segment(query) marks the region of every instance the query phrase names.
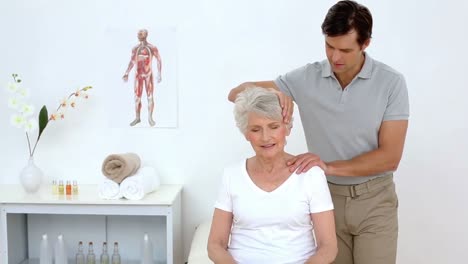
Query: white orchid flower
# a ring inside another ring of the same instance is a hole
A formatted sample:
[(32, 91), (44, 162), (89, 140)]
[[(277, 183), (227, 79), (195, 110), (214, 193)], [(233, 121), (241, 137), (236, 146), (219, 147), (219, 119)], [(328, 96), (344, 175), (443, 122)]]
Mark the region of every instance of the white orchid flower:
[(30, 119), (25, 122), (24, 127), (26, 132), (32, 132), (36, 130), (38, 126), (37, 124), (37, 120), (33, 119)]
[(76, 106), (76, 100), (74, 99), (70, 99), (69, 103), (70, 107), (75, 108)]
[(13, 94), (14, 94), (18, 91), (18, 87), (16, 83), (10, 82), (7, 85), (7, 91), (8, 91)]
[(64, 108), (68, 106), (68, 98), (66, 97), (64, 97), (61, 102), (60, 105), (61, 108)]
[(19, 98), (15, 97), (11, 97), (8, 101), (8, 106), (13, 109), (19, 109), (22, 102)]
[(21, 128), (25, 123), (25, 118), (21, 115), (16, 114), (12, 116), (10, 122), (11, 120), (11, 124), (18, 128)]
[(24, 116), (29, 116), (33, 114), (34, 112), (34, 106), (32, 105), (27, 104), (23, 104), (20, 110)]
[(58, 117), (56, 113), (52, 114), (51, 114), (49, 118), (50, 120), (55, 121), (56, 121)]
[(80, 97), (80, 96), (82, 92), (80, 88), (74, 93), (75, 97)]
[(57, 118), (62, 119), (66, 118), (65, 117), (65, 111), (61, 110), (63, 111), (57, 111), (56, 114)]
[(30, 93), (29, 94), (29, 90), (24, 88), (20, 88), (19, 90), (18, 88), (18, 94), (19, 94), (24, 98), (28, 97)]

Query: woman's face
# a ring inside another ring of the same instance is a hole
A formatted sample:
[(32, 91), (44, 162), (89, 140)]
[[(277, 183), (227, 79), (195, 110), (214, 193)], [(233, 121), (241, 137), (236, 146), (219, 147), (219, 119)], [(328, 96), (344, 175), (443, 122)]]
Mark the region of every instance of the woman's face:
[(271, 158), (283, 153), (286, 142), (286, 136), (288, 136), (290, 131), (285, 123), (281, 120), (273, 120), (262, 116), (255, 113), (249, 113), (247, 129), (245, 133), (245, 137), (251, 144), (257, 156), (259, 156), (267, 158)]

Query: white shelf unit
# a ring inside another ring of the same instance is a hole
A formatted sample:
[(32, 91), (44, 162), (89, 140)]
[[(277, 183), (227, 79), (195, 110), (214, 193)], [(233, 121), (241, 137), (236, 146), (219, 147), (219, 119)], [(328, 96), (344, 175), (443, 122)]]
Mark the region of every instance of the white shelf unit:
[[(79, 195), (71, 196), (53, 195), (50, 188), (44, 189), (35, 194), (26, 194), (20, 185), (0, 185), (0, 263), (5, 264), (36, 263), (35, 259), (29, 256), (28, 243), (28, 221), (33, 221), (27, 217), (34, 219), (34, 215), (55, 215), (71, 217), (76, 216), (98, 216), (113, 217), (124, 216), (128, 217), (137, 216), (144, 216), (163, 217), (166, 221), (156, 221), (165, 223), (165, 238), (166, 256), (162, 263), (173, 264), (184, 264), (183, 255), (181, 225), (181, 199), (182, 185), (161, 185), (158, 190), (146, 196), (142, 200), (134, 201), (124, 199), (114, 200), (105, 200), (98, 198), (97, 185), (81, 185), (79, 191)], [(122, 263), (138, 263), (137, 260), (123, 260)], [(113, 245), (108, 245), (111, 253)]]

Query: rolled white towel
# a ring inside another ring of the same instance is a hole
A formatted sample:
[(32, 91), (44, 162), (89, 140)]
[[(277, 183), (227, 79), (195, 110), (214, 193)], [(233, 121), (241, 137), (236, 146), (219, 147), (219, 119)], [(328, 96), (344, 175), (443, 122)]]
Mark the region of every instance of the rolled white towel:
[(154, 168), (150, 167), (141, 167), (135, 175), (125, 178), (120, 185), (120, 191), (125, 198), (132, 200), (138, 200), (142, 199), (145, 195), (154, 191), (158, 189), (160, 185), (160, 180), (159, 176)]
[(119, 184), (107, 178), (106, 178), (99, 184), (98, 189), (98, 194), (101, 199), (112, 200), (119, 199), (123, 197), (121, 193)]

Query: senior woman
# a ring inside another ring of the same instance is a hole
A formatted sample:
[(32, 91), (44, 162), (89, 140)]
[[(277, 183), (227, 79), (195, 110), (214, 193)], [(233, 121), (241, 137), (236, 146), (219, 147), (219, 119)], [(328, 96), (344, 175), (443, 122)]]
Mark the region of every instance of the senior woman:
[(261, 88), (253, 87), (239, 94), (235, 102), (234, 112), (237, 125), (255, 152), (255, 156), (251, 157), (225, 169), (218, 198), (216, 202), (208, 244), (208, 253), (211, 260), (216, 263), (251, 263), (255, 264), (270, 263), (300, 263), (327, 264), (333, 261), (337, 252), (333, 207), (326, 179), (322, 169), (315, 167), (305, 173), (300, 174), (290, 173), (286, 161), (294, 156), (285, 152), (286, 138), (290, 134), (291, 125), (283, 123), (282, 110), (275, 92)]

